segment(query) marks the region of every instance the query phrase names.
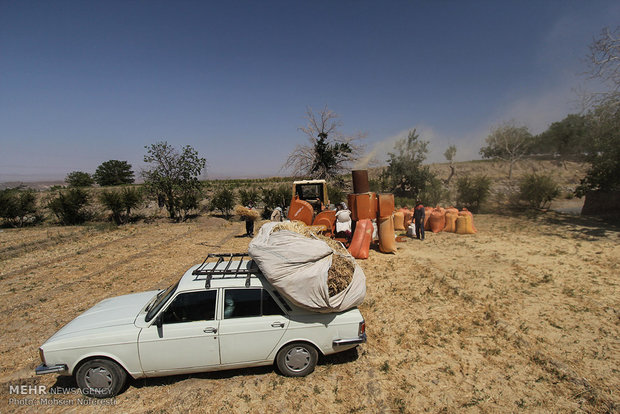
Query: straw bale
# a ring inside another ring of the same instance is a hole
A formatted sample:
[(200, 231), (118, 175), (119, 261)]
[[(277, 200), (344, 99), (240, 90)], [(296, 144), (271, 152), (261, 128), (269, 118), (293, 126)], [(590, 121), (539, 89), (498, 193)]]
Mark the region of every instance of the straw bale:
[(241, 206), (236, 206), (234, 211), (236, 215), (240, 216), (242, 219), (247, 220), (251, 220), (255, 221), (259, 219), (260, 215), (259, 215), (258, 211), (249, 209), (245, 207)]

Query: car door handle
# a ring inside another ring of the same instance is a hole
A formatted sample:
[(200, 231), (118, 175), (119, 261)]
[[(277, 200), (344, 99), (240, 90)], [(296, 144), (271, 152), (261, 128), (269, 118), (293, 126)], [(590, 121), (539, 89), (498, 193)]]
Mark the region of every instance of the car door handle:
[(217, 328), (209, 327), (208, 327), (203, 330), (204, 333), (213, 333), (213, 334), (217, 333)]
[(280, 322), (274, 322), (270, 325), (273, 327), (278, 327), (282, 328), (286, 325), (284, 323)]

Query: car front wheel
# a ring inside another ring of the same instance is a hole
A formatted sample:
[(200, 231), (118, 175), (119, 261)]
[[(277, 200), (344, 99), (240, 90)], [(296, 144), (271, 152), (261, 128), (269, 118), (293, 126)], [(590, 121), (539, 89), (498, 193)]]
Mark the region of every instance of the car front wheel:
[(276, 359), (277, 365), (281, 373), (286, 376), (297, 377), (305, 376), (313, 372), (318, 360), (318, 352), (312, 345), (300, 342), (287, 345), (278, 352)]
[(125, 370), (115, 362), (105, 359), (92, 359), (82, 364), (76, 372), (75, 377), (78, 386), (85, 395), (97, 398), (108, 398), (117, 395), (125, 384), (127, 377)]

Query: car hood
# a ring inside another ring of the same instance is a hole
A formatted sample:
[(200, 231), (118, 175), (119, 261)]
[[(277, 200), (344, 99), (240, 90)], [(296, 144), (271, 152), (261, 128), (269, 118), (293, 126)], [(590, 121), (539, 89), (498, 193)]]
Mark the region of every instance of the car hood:
[(123, 325), (133, 325), (137, 315), (152, 298), (156, 295), (158, 291), (151, 291), (147, 292), (126, 295), (103, 300), (74, 319), (53, 335), (50, 340), (55, 339), (66, 335)]

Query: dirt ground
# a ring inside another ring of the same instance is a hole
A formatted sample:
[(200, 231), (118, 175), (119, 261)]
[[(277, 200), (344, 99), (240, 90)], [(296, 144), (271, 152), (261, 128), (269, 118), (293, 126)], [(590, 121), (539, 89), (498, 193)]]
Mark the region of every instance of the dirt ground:
[[(448, 233), (428, 234), (424, 242), (413, 240), (398, 244), (398, 253), (389, 255), (371, 251), (369, 260), (359, 261), (367, 276), (367, 295), (361, 309), (367, 324), (368, 342), (354, 351), (322, 359), (313, 374), (304, 378), (285, 378), (270, 367), (132, 381), (126, 391), (109, 402), (115, 411), (128, 413), (181, 412), (329, 413), (342, 412), (620, 412), (620, 290), (620, 229), (603, 223), (549, 212), (536, 218), (476, 215), (477, 234), (464, 236)], [(244, 233), (243, 223), (204, 216), (191, 223), (173, 224), (164, 222), (123, 226), (46, 227), (2, 230), (0, 234), (0, 316), (2, 329), (0, 347), (0, 412), (100, 411), (101, 407), (80, 405), (91, 401), (75, 394), (60, 395), (47, 406), (21, 406), (13, 400), (40, 396), (9, 394), (9, 387), (17, 384), (74, 387), (72, 380), (54, 375), (34, 376), (34, 367), (39, 364), (37, 347), (63, 325), (104, 298), (166, 286), (176, 281), (187, 268), (201, 261), (208, 252), (244, 252), (250, 239), (238, 237)]]

